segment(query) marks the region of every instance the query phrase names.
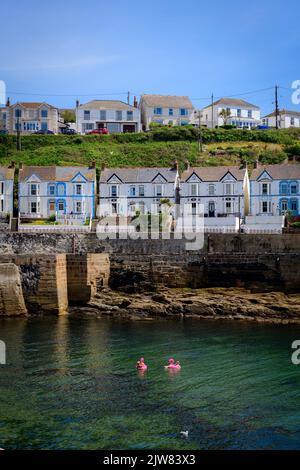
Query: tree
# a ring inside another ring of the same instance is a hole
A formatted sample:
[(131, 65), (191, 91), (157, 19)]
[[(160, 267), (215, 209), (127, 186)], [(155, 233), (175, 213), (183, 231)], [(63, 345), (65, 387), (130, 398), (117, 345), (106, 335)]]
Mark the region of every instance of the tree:
[(61, 117), (64, 119), (64, 123), (65, 122), (75, 123), (76, 119), (75, 115), (75, 111), (66, 109), (67, 110), (65, 110), (61, 112)]
[(231, 116), (231, 114), (230, 109), (222, 109), (219, 114), (219, 118), (220, 116), (222, 120), (223, 118), (223, 122), (225, 126), (226, 125), (228, 120)]

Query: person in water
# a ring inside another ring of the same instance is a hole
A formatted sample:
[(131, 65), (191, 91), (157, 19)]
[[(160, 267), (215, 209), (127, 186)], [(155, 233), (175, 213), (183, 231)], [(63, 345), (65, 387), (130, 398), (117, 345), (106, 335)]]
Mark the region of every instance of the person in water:
[(141, 370), (145, 370), (147, 369), (147, 365), (145, 364), (143, 356), (142, 358), (141, 356), (140, 360), (137, 361), (136, 365), (136, 369)]
[(168, 365), (165, 366), (166, 369), (177, 369), (177, 370), (181, 369), (181, 366), (179, 361), (176, 361), (172, 358), (171, 357), (168, 361)]

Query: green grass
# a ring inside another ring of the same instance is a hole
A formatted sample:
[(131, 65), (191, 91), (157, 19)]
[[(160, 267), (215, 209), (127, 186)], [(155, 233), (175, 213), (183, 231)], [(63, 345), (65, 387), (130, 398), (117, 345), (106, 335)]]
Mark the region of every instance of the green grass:
[(174, 160), (178, 160), (181, 170), (184, 166), (184, 162), (188, 159), (191, 165), (237, 165), (244, 161), (251, 165), (257, 159), (264, 163), (277, 163), (298, 152), (300, 137), (300, 130), (295, 129), (289, 130), (250, 131), (215, 129), (202, 129), (203, 145), (203, 152), (198, 152), (198, 142), (199, 130), (188, 126), (183, 128), (156, 128), (149, 133), (81, 136), (47, 135), (40, 135), (22, 136), (22, 151), (16, 151), (16, 136), (8, 136), (0, 135), (0, 165), (7, 165), (12, 161), (29, 165), (88, 165), (95, 160), (98, 170), (102, 164), (109, 167), (126, 166), (169, 166)]

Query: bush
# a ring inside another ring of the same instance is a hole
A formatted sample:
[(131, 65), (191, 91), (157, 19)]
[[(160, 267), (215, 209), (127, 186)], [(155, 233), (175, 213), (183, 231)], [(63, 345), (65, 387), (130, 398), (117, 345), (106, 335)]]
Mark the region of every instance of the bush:
[(259, 161), (263, 164), (275, 164), (283, 162), (287, 158), (287, 154), (283, 151), (277, 151), (265, 150), (259, 154)]
[(286, 145), (285, 148), (285, 152), (286, 152), (288, 156), (293, 157), (295, 156), (300, 157), (300, 145), (299, 143), (295, 143), (291, 145)]

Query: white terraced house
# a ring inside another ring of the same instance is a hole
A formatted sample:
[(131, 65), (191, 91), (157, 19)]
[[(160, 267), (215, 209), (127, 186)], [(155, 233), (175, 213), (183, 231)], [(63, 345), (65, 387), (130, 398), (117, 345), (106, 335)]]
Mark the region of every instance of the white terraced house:
[(140, 111), (136, 99), (134, 101), (134, 106), (118, 100), (93, 100), (85, 104), (79, 105), (79, 102), (76, 103), (76, 120), (77, 132), (81, 134), (85, 134), (94, 130), (107, 129), (109, 133), (140, 132)]
[(250, 211), (252, 216), (279, 216), (284, 215), (288, 212), (295, 216), (300, 215), (300, 164), (291, 164), (283, 163), (285, 164), (264, 165), (266, 166), (256, 165), (250, 177), (251, 201)]
[(229, 217), (230, 216), (241, 217), (249, 212), (249, 180), (247, 168), (221, 166), (219, 167), (203, 167), (187, 168), (182, 174), (180, 180), (180, 201), (182, 212), (185, 210), (183, 206), (188, 205), (190, 215), (201, 215), (207, 218)]
[(19, 209), (20, 219), (46, 219), (55, 214), (57, 221), (64, 223), (70, 222), (84, 224), (87, 218), (93, 218), (95, 213), (96, 172), (94, 167), (87, 167), (21, 166), (19, 173)]
[(151, 123), (166, 125), (185, 125), (194, 123), (194, 107), (189, 98), (185, 96), (155, 95), (146, 94), (141, 96), (140, 103), (142, 124), (143, 126), (143, 130), (149, 130)]
[[(279, 128), (287, 128), (294, 127), (299, 128), (300, 126), (300, 112), (285, 110), (284, 109), (279, 111), (277, 119), (277, 123)], [(267, 115), (262, 118), (263, 125), (270, 127), (276, 127), (276, 115), (275, 111)]]
[(226, 98), (221, 98), (201, 110), (202, 124), (210, 128), (213, 128), (224, 125), (232, 125), (238, 128), (246, 128), (250, 129), (257, 126), (261, 123), (260, 112), (260, 108), (257, 106), (240, 99)]
[(171, 168), (118, 168), (102, 169), (100, 177), (100, 187), (99, 191), (100, 197), (100, 217), (116, 215), (129, 216), (134, 216), (138, 210), (141, 214), (151, 213), (159, 213), (162, 200), (168, 200), (172, 203), (175, 203), (176, 193), (179, 177), (177, 165)]
[(8, 214), (13, 215), (13, 200), (14, 178), (14, 168), (8, 167), (0, 167), (0, 217), (4, 217)]

